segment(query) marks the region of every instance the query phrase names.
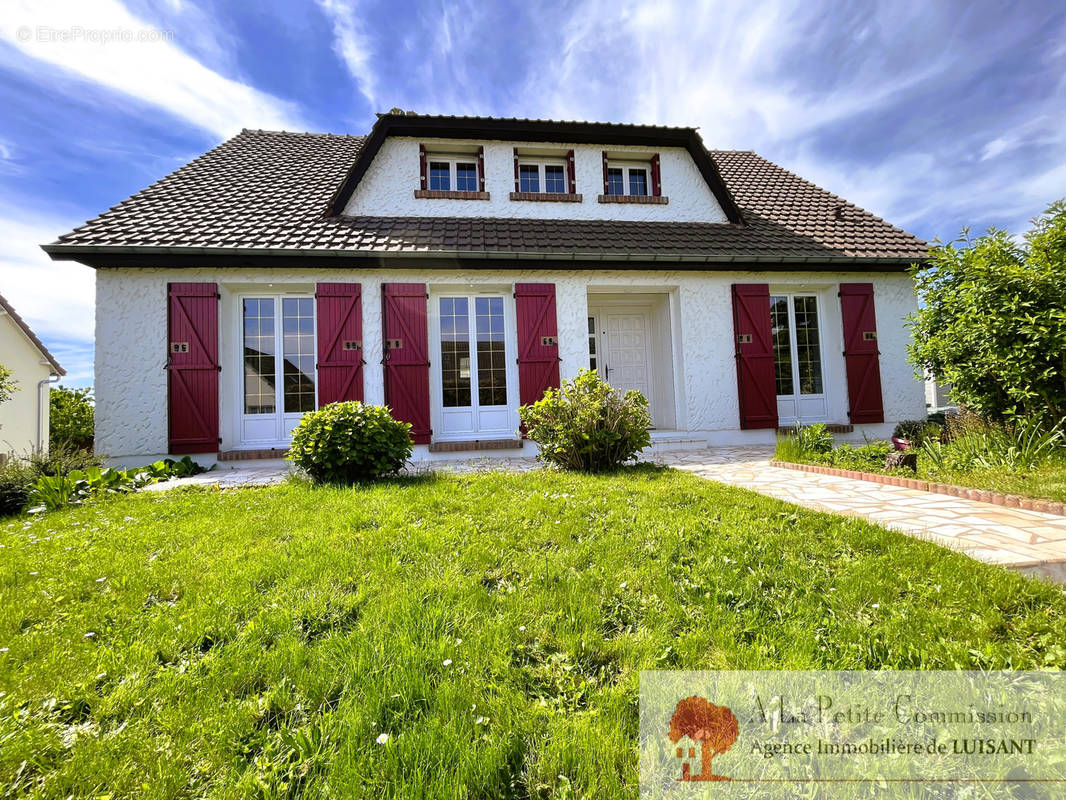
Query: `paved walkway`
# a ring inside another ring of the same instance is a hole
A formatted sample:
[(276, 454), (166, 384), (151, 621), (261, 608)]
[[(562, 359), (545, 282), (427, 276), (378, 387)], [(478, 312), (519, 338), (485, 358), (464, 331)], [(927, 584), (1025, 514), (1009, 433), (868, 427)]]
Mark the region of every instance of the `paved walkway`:
[(1066, 582), (1066, 517), (1012, 508), (872, 482), (772, 467), (769, 463), (770, 448), (717, 448), (706, 450), (661, 454), (656, 461), (709, 478), (813, 509), (862, 517), (907, 534), (926, 538), (979, 559)]
[[(721, 447), (654, 454), (648, 460), (816, 510), (862, 517), (907, 534), (926, 538), (981, 560), (1048, 577), (1066, 584), (1066, 517), (1004, 507), (927, 492), (857, 480), (772, 467), (769, 463), (771, 448)], [(224, 488), (282, 483), (291, 468), (284, 460), (221, 464), (216, 470), (196, 476), (153, 485), (146, 489), (160, 491), (184, 485), (217, 485)], [(523, 471), (540, 466), (533, 458), (501, 458), (489, 456), (415, 463), (408, 471), (415, 474), (430, 470), (464, 472), (496, 470)]]

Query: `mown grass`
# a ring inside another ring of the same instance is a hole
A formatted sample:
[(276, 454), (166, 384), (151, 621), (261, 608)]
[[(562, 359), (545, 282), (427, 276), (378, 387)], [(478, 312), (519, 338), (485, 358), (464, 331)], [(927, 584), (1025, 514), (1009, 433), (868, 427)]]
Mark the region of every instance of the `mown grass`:
[(321, 489), (300, 485), (244, 491), (181, 491), (124, 497), (0, 527), (0, 787), (34, 796), (263, 797), (636, 797), (637, 677), (642, 668), (1022, 668), (1066, 666), (1066, 598), (1060, 590), (857, 520), (814, 513), (674, 471), (643, 467), (600, 478), (547, 472), (397, 480), (366, 488)]

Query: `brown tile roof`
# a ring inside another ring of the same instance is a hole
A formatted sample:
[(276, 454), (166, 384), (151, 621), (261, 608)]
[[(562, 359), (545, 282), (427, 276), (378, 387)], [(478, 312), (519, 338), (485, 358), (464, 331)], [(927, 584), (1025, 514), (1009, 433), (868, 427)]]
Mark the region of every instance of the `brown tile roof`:
[(60, 375), (65, 375), (66, 371), (62, 368), (46, 347), (27, 324), (4, 297), (0, 294), (0, 308), (8, 314), (12, 320), (23, 332), (31, 341), (36, 348), (45, 358), (56, 372)]
[(926, 257), (926, 243), (753, 153), (737, 151), (709, 151), (746, 222), (742, 224), (484, 218), (325, 216), (325, 211), (359, 153), (365, 137), (246, 130), (44, 248), (54, 257), (88, 260), (102, 253), (159, 252), (221, 254), (233, 251), (319, 255), (445, 255), (463, 257), (511, 257), (712, 262), (808, 262), (857, 261), (902, 263)]

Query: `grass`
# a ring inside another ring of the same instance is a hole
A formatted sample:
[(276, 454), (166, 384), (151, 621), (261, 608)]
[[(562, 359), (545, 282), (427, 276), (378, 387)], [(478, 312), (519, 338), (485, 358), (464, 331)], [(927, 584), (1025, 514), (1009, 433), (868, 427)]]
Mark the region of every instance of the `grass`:
[(1060, 590), (858, 520), (819, 514), (671, 470), (642, 467), (599, 478), (546, 472), (409, 479), (350, 489), (288, 485), (271, 489), (140, 494), (0, 524), (0, 786), (33, 796), (262, 797), (636, 798), (637, 677), (640, 669), (1061, 668), (1066, 666), (1066, 597)]

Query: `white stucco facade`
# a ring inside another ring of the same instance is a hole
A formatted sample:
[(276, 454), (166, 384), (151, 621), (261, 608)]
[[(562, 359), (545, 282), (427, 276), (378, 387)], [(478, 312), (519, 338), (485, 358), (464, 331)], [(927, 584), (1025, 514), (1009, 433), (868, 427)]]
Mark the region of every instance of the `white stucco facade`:
[[(313, 293), (316, 282), (357, 282), (362, 284), (364, 395), (368, 403), (383, 403), (381, 284), (388, 282), (425, 282), (432, 293), (435, 286), (465, 287), (472, 293), (494, 291), (509, 296), (515, 282), (555, 283), (561, 375), (567, 379), (589, 364), (589, 308), (605, 298), (646, 295), (665, 321), (662, 335), (670, 360), (665, 398), (672, 406), (668, 419), (687, 439), (712, 444), (773, 442), (774, 430), (740, 431), (730, 286), (735, 283), (769, 283), (772, 292), (800, 292), (818, 297), (827, 422), (846, 424), (848, 407), (838, 286), (842, 282), (866, 281), (874, 284), (885, 423), (855, 428), (854, 438), (887, 436), (895, 422), (925, 415), (924, 389), (906, 359), (907, 331), (902, 321), (916, 307), (911, 280), (904, 273), (770, 272), (563, 270), (494, 270), (290, 269), (122, 268), (97, 271), (96, 360), (96, 451), (125, 464), (165, 455), (168, 441), (166, 351), (168, 281), (215, 282), (220, 286), (220, 430), (222, 451), (240, 446), (237, 418), (242, 373), (238, 298), (243, 293)], [(436, 343), (430, 342), (431, 361)]]
[[(727, 218), (687, 150), (683, 148), (657, 148), (625, 146), (598, 146), (567, 143), (483, 142), (392, 137), (385, 141), (345, 207), (346, 215), (533, 218), (538, 219), (608, 219), (634, 221), (709, 222), (728, 222)], [(424, 145), (432, 156), (434, 149), (446, 153), (484, 145), (485, 189), (490, 194), (490, 200), (466, 200), (416, 198), (414, 193), (419, 187), (419, 146)], [(576, 191), (583, 196), (582, 202), (545, 202), (510, 200), (510, 193), (514, 191), (514, 148), (562, 157), (570, 150), (574, 150)], [(597, 198), (603, 191), (602, 153), (605, 149), (611, 158), (646, 160), (656, 153), (660, 156), (662, 195), (668, 198), (668, 205), (599, 203)]]
[(0, 453), (27, 454), (37, 449), (47, 449), (49, 425), (49, 385), (41, 386), (41, 381), (47, 380), (53, 371), (53, 367), (10, 315), (0, 309), (0, 364), (12, 371), (17, 387), (10, 400), (0, 403)]

